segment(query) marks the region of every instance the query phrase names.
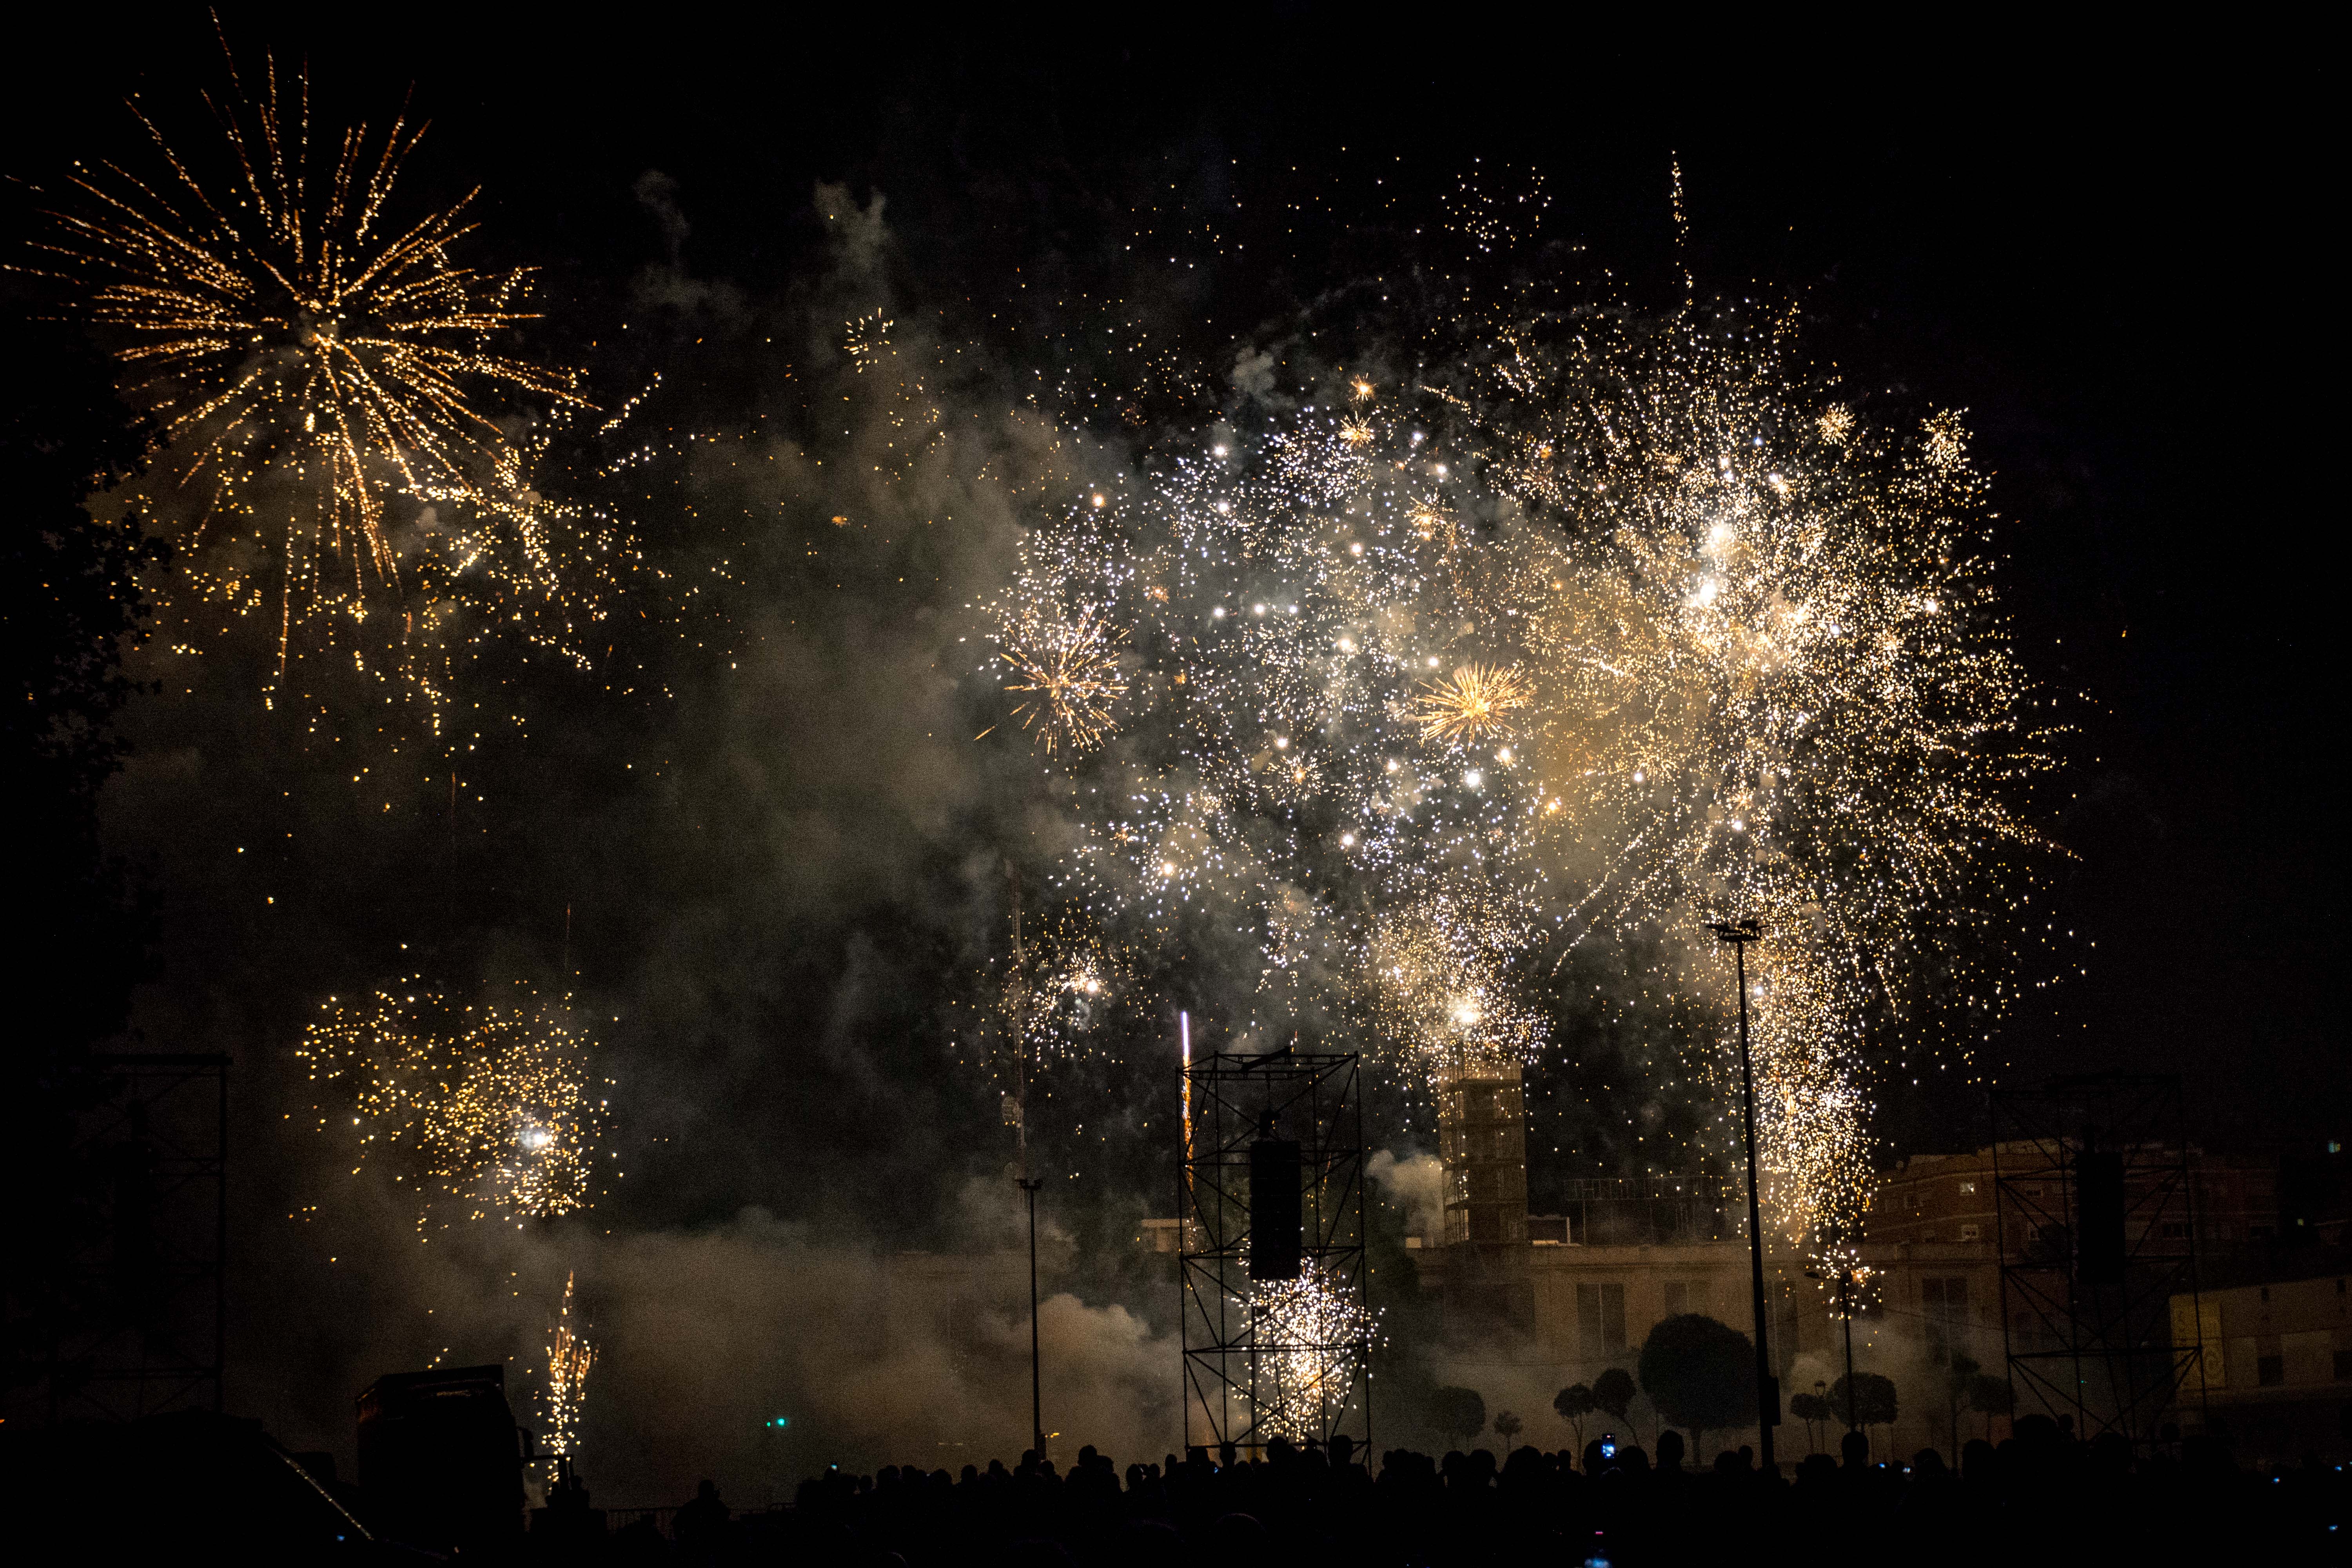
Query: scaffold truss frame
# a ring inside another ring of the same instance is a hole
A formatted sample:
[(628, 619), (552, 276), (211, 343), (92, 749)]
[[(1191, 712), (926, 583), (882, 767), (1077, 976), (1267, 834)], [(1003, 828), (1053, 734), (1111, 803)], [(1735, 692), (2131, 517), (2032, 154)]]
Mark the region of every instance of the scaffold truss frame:
[[(1217, 1052), (1194, 1058), (1185, 1073), (1188, 1102), (1179, 1194), (1179, 1278), (1185, 1444), (1258, 1452), (1276, 1436), (1326, 1443), (1342, 1433), (1367, 1448), (1371, 1439), (1370, 1334), (1365, 1303), (1363, 1105), (1360, 1054), (1302, 1052), (1285, 1047), (1264, 1054)], [(1282, 1137), (1297, 1142), (1302, 1183), (1302, 1270), (1354, 1308), (1337, 1334), (1285, 1335), (1262, 1309), (1271, 1288), (1249, 1276), (1250, 1149), (1270, 1112)], [(1303, 1364), (1314, 1373), (1311, 1390), (1291, 1386), (1291, 1372)]]

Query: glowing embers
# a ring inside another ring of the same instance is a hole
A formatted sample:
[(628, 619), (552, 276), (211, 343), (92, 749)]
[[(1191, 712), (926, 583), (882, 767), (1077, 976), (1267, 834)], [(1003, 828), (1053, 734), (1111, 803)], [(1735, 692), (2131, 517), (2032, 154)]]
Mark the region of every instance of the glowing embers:
[(378, 993), (366, 1009), (326, 1004), (297, 1049), (312, 1080), (336, 1098), (317, 1107), (320, 1132), (337, 1136), (347, 1126), (356, 1145), (355, 1174), (371, 1163), (383, 1167), (416, 1205), (420, 1231), (454, 1201), (468, 1219), (553, 1217), (589, 1205), (596, 1194), (593, 1168), (608, 1106), (589, 1061), (593, 1044), (560, 1021), (563, 1009), (529, 1001), (509, 1008), (488, 1005), (457, 1007), (435, 993)]
[(1071, 620), (1054, 611), (1032, 610), (1021, 615), (1004, 632), (1000, 657), (1021, 679), (1005, 682), (1004, 689), (1024, 696), (1013, 711), (1049, 755), (1063, 746), (1081, 752), (1097, 745), (1112, 724), (1111, 705), (1129, 689), (1119, 668), (1118, 652), (1127, 635), (1125, 629), (1112, 626), (1090, 605)]

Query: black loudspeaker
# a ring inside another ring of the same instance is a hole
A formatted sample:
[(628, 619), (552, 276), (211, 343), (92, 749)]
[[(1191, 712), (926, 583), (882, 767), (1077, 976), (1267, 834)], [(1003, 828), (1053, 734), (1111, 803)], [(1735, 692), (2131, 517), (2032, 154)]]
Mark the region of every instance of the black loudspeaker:
[(2125, 1278), (2125, 1199), (2121, 1152), (2084, 1150), (2075, 1158), (2077, 1226), (2077, 1278), (2085, 1283), (2118, 1283)]
[(1297, 1142), (1277, 1138), (1272, 1112), (1265, 1117), (1261, 1135), (1250, 1145), (1250, 1246), (1248, 1271), (1252, 1279), (1286, 1280), (1297, 1279), (1301, 1271), (1302, 1197), (1300, 1146)]

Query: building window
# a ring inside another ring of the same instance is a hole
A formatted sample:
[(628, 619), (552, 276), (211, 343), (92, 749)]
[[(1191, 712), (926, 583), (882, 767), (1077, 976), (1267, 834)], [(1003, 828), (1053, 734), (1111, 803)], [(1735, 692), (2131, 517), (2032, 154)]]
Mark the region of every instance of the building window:
[(1624, 1305), (1626, 1289), (1622, 1284), (1582, 1285), (1576, 1287), (1580, 1352), (1585, 1357), (1595, 1358), (1622, 1352), (1627, 1348)]
[(1963, 1344), (1968, 1317), (1968, 1280), (1966, 1277), (1924, 1278), (1921, 1282), (1924, 1323), (1929, 1363), (1946, 1365)]
[(2257, 1358), (2257, 1382), (2260, 1386), (2276, 1386), (2284, 1384), (2284, 1359), (2282, 1354), (2263, 1355)]
[(1667, 1317), (1682, 1315), (1690, 1311), (1690, 1287), (1686, 1282), (1670, 1281), (1664, 1286), (1664, 1312)]
[(1964, 1195), (1974, 1195), (1978, 1189), (1976, 1181), (1969, 1180), (1958, 1183), (1958, 1192)]
[(1980, 1239), (1980, 1226), (1971, 1224), (1965, 1224), (1960, 1226), (1959, 1239), (1963, 1242), (1974, 1242)]

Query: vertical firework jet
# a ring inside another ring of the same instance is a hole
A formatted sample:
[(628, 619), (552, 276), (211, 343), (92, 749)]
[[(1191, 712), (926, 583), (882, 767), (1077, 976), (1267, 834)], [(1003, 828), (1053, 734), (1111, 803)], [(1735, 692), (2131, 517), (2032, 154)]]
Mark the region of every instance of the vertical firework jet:
[(559, 1479), (559, 1459), (576, 1456), (579, 1421), (584, 1403), (586, 1379), (594, 1361), (594, 1348), (577, 1334), (571, 1321), (574, 1283), (574, 1276), (568, 1272), (558, 1319), (548, 1347), (548, 1376), (545, 1426), (541, 1440), (549, 1459), (548, 1479), (551, 1487)]

